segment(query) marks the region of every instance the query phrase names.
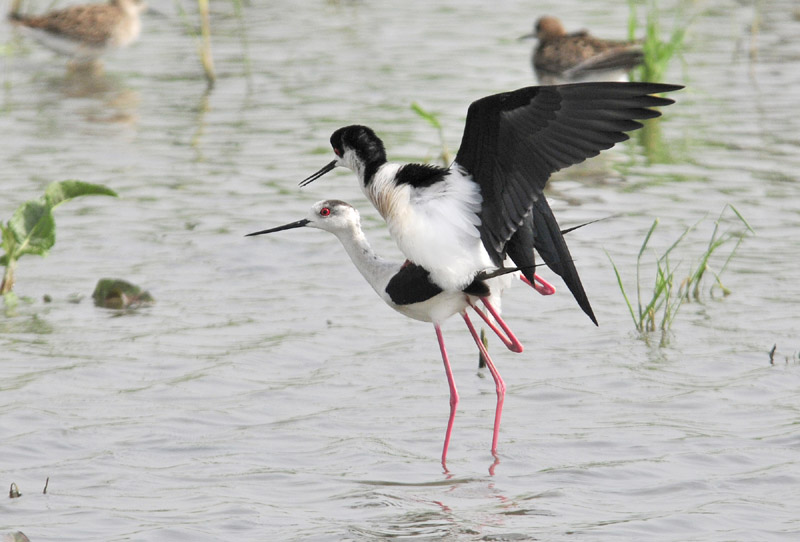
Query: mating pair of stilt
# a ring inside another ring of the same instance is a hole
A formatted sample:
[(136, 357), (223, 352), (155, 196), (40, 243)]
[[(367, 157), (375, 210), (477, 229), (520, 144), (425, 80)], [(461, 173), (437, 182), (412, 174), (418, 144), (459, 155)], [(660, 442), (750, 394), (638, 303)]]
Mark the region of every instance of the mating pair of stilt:
[[(512, 351), (522, 351), (522, 346), (499, 315), (500, 296), (515, 272), (544, 294), (553, 289), (535, 274), (535, 251), (564, 281), (586, 314), (597, 323), (559, 226), (542, 192), (551, 173), (582, 161), (629, 138), (625, 133), (643, 126), (634, 119), (648, 119), (661, 115), (650, 107), (667, 106), (674, 101), (653, 95), (676, 90), (681, 86), (645, 83), (587, 83), (579, 84), (525, 88), (480, 99), (470, 105), (460, 149), (450, 168), (388, 162), (383, 143), (369, 127), (354, 125), (335, 130), (330, 141), (337, 158), (300, 183), (303, 187), (340, 165), (356, 172), (362, 191), (386, 221), (393, 239), (407, 259), (404, 263), (391, 263), (374, 254), (361, 230), (358, 211), (340, 200), (328, 200), (316, 203), (307, 217), (287, 225), (250, 234), (255, 235), (306, 226), (329, 231), (338, 237), (358, 269), (385, 302), (403, 315), (434, 324), (450, 388), (450, 412), (441, 461), (446, 466), (446, 461), (458, 397), (440, 327), (442, 320), (460, 312), (486, 360), (497, 387), (497, 401), (491, 452), (496, 455), (505, 386), (465, 311), (473, 307)], [(476, 307), (479, 299), (486, 306), (491, 318)]]

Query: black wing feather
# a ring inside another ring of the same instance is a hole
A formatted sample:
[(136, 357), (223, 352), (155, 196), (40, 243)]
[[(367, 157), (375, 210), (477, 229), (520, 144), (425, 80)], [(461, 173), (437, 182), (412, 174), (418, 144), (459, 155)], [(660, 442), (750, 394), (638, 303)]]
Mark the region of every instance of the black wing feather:
[(642, 127), (636, 120), (658, 117), (660, 112), (648, 108), (670, 105), (672, 100), (650, 95), (681, 89), (681, 86), (649, 83), (582, 83), (569, 85), (529, 87), (480, 99), (469, 106), (464, 133), (456, 162), (467, 170), (480, 187), (483, 198), (480, 231), (483, 244), (496, 265), (501, 266), (507, 243), (541, 195), (548, 179), (553, 172), (582, 161), (629, 138), (624, 132)]
[(430, 273), (424, 268), (415, 264), (408, 262), (389, 281), (385, 289), (391, 300), (397, 305), (407, 305), (425, 301), (444, 291), (430, 280)]
[(533, 219), (534, 239), (534, 246), (548, 267), (562, 278), (570, 291), (583, 311), (587, 314), (594, 324), (598, 324), (563, 235), (546, 199), (542, 197), (534, 203), (532, 215)]
[[(389, 280), (385, 290), (394, 304), (399, 305), (408, 305), (426, 301), (443, 292), (441, 288), (430, 280), (430, 274), (428, 270), (414, 263), (408, 262)], [(462, 291), (467, 294), (482, 297), (489, 296), (491, 292), (487, 284), (481, 278), (477, 278)]]
[(596, 319), (563, 235), (545, 197), (540, 197), (533, 205), (532, 210), (523, 219), (522, 223), (506, 244), (507, 254), (522, 273), (530, 282), (534, 282), (534, 274), (536, 265), (534, 247), (550, 269), (561, 277), (582, 309), (597, 326)]

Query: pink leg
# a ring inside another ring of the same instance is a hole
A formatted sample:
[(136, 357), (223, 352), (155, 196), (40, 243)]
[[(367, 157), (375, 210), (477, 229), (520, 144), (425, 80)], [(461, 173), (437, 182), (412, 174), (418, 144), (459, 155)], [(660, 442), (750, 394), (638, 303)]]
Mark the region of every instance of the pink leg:
[(446, 462), (446, 458), (449, 446), (457, 406), (459, 399), (446, 349), (444, 343), (442, 333), (439, 325), (434, 323), (436, 333), (443, 360), (446, 374), (450, 390), (450, 413), (445, 437), (441, 461), (443, 467), (447, 472)]
[(488, 316), (476, 306), (470, 302), (470, 305), (475, 311), (486, 323), (489, 328), (498, 336), (508, 349), (514, 352), (519, 353), (523, 351), (523, 346), (491, 304), (487, 298), (481, 298), (481, 300), (499, 325), (502, 330), (490, 320)]
[(496, 456), (499, 432), (505, 393), (505, 385), (500, 375), (492, 361), (487, 351), (475, 329), (467, 313), (463, 311), (462, 316), (481, 353), (486, 361), (486, 364), (495, 382), (497, 398), (492, 444), (491, 453)]
[(534, 274), (534, 283), (531, 283), (527, 278), (520, 274), (520, 279), (527, 284), (532, 287), (538, 292), (542, 295), (553, 295), (556, 291), (555, 287), (537, 274)]

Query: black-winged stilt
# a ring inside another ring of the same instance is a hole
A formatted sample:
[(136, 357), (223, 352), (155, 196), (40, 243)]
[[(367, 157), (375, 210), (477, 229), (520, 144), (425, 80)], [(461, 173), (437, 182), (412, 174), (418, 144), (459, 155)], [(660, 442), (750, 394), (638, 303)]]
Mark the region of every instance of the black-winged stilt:
[(96, 4), (76, 5), (39, 15), (25, 15), (18, 13), (9, 13), (9, 19), (27, 34), (52, 50), (71, 57), (78, 62), (86, 62), (96, 60), (108, 49), (126, 46), (137, 39), (141, 30), (140, 14), (148, 8), (143, 0), (111, 0), (105, 4)]
[(534, 71), (540, 84), (550, 84), (587, 81), (616, 81), (625, 80), (629, 71), (643, 62), (644, 56), (642, 45), (636, 42), (600, 39), (591, 35), (585, 30), (568, 34), (558, 18), (551, 16), (542, 16), (535, 22), (533, 32), (519, 39), (536, 38), (538, 42), (531, 59)]
[(336, 158), (299, 184), (303, 187), (340, 165), (355, 171), (363, 192), (387, 222), (391, 235), (407, 259), (430, 272), (430, 281), (445, 291), (461, 291), (473, 282), (478, 273), (502, 266), (507, 256), (533, 284), (534, 249), (561, 276), (586, 314), (597, 323), (563, 237), (542, 192), (551, 173), (582, 161), (629, 138), (625, 133), (643, 126), (634, 120), (658, 117), (661, 113), (649, 107), (670, 105), (673, 100), (651, 95), (681, 89), (676, 85), (641, 83), (585, 83), (558, 86), (530, 87), (481, 98), (470, 105), (460, 148), (453, 164), (448, 168), (417, 164), (388, 163), (383, 143), (368, 126), (353, 125), (336, 130), (330, 139)]
[(456, 313), (460, 313), (486, 362), (495, 383), (497, 398), (491, 452), (496, 456), (497, 444), (505, 392), (505, 385), (475, 329), (466, 311), (471, 306), (512, 352), (522, 352), (522, 346), (501, 318), (494, 310), (491, 303), (484, 303), (497, 324), (474, 304), (479, 300), (500, 292), (492, 291), (503, 277), (478, 274), (463, 290), (443, 289), (432, 281), (427, 269), (409, 262), (390, 262), (375, 254), (362, 231), (358, 211), (347, 203), (337, 200), (325, 200), (314, 204), (306, 218), (281, 226), (248, 234), (252, 236), (303, 227), (312, 227), (330, 232), (338, 238), (359, 271), (386, 304), (409, 318), (433, 323), (438, 341), (450, 389), (450, 411), (442, 453), (442, 464), (446, 469), (446, 459), (458, 401), (458, 395), (440, 326), (443, 321)]

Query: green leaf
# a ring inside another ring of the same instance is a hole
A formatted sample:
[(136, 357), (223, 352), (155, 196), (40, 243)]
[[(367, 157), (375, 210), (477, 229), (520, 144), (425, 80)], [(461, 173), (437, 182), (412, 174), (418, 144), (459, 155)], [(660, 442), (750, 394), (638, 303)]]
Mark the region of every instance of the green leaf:
[(71, 199), (82, 196), (93, 195), (103, 195), (117, 197), (119, 196), (114, 191), (102, 185), (73, 180), (52, 182), (46, 189), (44, 197), (46, 204), (53, 208)]
[(0, 245), (5, 252), (1, 258), (0, 256), (0, 265), (4, 266), (8, 265), (9, 260), (9, 256), (13, 251), (14, 246), (16, 242), (10, 229), (0, 223)]
[(55, 242), (55, 222), (50, 206), (40, 201), (28, 201), (17, 209), (7, 225), (15, 240), (14, 252), (8, 257), (17, 259), (24, 254), (32, 254), (45, 255)]

